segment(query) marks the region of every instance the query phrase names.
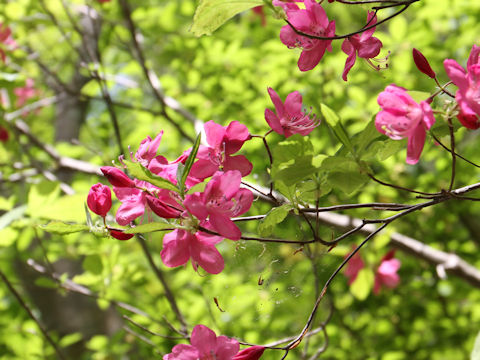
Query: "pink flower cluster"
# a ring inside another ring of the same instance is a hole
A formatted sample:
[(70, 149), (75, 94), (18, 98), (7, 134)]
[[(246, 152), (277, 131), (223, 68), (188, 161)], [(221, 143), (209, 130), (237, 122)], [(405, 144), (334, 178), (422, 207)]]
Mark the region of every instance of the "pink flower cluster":
[(458, 88), (455, 97), (459, 107), (458, 119), (464, 126), (470, 129), (476, 129), (480, 127), (480, 46), (473, 45), (467, 62), (467, 66), (466, 70), (454, 60), (450, 59), (445, 59), (444, 64), (445, 70), (452, 81)]
[(252, 360), (258, 360), (264, 352), (265, 348), (261, 346), (252, 346), (239, 352), (239, 341), (222, 335), (217, 337), (214, 331), (203, 325), (196, 325), (193, 330), (190, 339), (190, 345), (184, 344), (179, 344), (174, 346), (171, 353), (164, 355), (163, 360)]
[(426, 130), (430, 129), (435, 122), (432, 110), (430, 106), (426, 101), (415, 102), (405, 89), (392, 84), (386, 87), (385, 91), (379, 94), (377, 99), (378, 103), (382, 109), (376, 116), (375, 125), (378, 131), (388, 136), (392, 139), (397, 140), (404, 138), (408, 138), (407, 153), (407, 158), (406, 163), (415, 165), (418, 161), (424, 146), (426, 135)]
[[(400, 283), (400, 278), (397, 273), (401, 265), (400, 260), (394, 258), (395, 251), (393, 250), (387, 253), (382, 259), (375, 273), (374, 287), (373, 291), (375, 295), (378, 295), (383, 285), (389, 288), (394, 288)], [(365, 264), (358, 251), (348, 262), (344, 273), (348, 280), (348, 284), (351, 285), (356, 281), (358, 274), (365, 266)]]
[[(146, 214), (149, 218), (152, 214), (173, 221), (172, 226), (178, 228), (164, 236), (161, 257), (166, 266), (173, 267), (183, 265), (191, 259), (195, 271), (199, 266), (209, 273), (214, 274), (220, 273), (224, 267), (224, 261), (215, 246), (225, 238), (237, 241), (241, 236), (241, 231), (231, 219), (248, 211), (253, 201), (253, 193), (249, 190), (240, 188), (242, 177), (248, 175), (252, 169), (252, 164), (242, 155), (234, 155), (251, 136), (245, 126), (235, 120), (225, 127), (210, 121), (205, 124), (206, 139), (208, 146), (200, 146), (193, 164), (185, 182), (186, 190), (199, 183), (206, 181), (205, 191), (183, 194), (174, 191), (160, 188), (146, 181), (130, 178), (121, 169), (110, 166), (101, 167), (101, 171), (113, 187), (113, 191), (121, 204), (116, 213), (116, 220), (119, 225), (128, 226), (136, 219)], [(131, 160), (139, 164), (153, 174), (167, 180), (173, 185), (177, 185), (177, 172), (180, 165), (184, 166), (192, 150), (188, 149), (177, 159), (171, 162), (157, 153), (164, 132), (160, 132), (154, 139), (148, 137), (142, 141), (135, 155), (130, 153)], [(110, 191), (105, 185), (97, 184), (91, 188), (87, 201), (89, 208), (98, 215), (105, 217), (111, 206)], [(126, 236), (122, 231), (109, 229), (112, 236), (124, 241)]]
[[(316, 67), (323, 57), (326, 50), (331, 51), (332, 38), (335, 37), (335, 21), (329, 21), (326, 12), (320, 3), (313, 0), (302, 0), (294, 1), (274, 0), (272, 5), (282, 7), (285, 12), (289, 24), (282, 27), (280, 34), (280, 39), (287, 47), (292, 48), (298, 47), (302, 49), (301, 55), (298, 61), (298, 66), (301, 71), (309, 71)], [(369, 11), (367, 14), (366, 30), (345, 39), (342, 44), (342, 51), (348, 55), (342, 76), (343, 80), (347, 82), (347, 75), (356, 62), (357, 56), (365, 59), (376, 71), (380, 68), (372, 64), (371, 59), (375, 58), (380, 52), (383, 43), (377, 38), (373, 36), (377, 19), (375, 12)], [(295, 3), (303, 1), (304, 7), (301, 8)]]

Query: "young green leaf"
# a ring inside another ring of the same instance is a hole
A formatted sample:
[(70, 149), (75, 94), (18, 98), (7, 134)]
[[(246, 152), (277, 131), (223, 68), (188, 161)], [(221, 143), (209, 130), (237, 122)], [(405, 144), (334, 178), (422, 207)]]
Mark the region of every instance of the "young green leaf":
[(173, 230), (176, 226), (172, 224), (164, 222), (152, 222), (150, 223), (143, 224), (135, 227), (124, 230), (124, 233), (127, 234), (148, 233), (158, 231), (168, 231)]
[(263, 0), (201, 0), (200, 3), (195, 12), (193, 23), (190, 30), (195, 36), (209, 35), (232, 17), (239, 13), (249, 9), (263, 4)]
[(64, 235), (83, 231), (89, 231), (90, 227), (88, 225), (80, 224), (71, 224), (58, 221), (54, 221), (44, 225), (40, 225), (39, 228), (45, 231), (56, 234)]
[(325, 119), (327, 124), (333, 131), (336, 136), (339, 140), (349, 151), (353, 153), (353, 148), (348, 135), (345, 130), (340, 120), (340, 119), (334, 111), (324, 104), (321, 104), (321, 111)]
[[(191, 151), (186, 161), (184, 166), (182, 165), (181, 175), (177, 170), (177, 180), (178, 184), (181, 194), (183, 194), (184, 193), (185, 185), (186, 180), (189, 174), (195, 160), (200, 145), (201, 139), (201, 134), (200, 132), (197, 136)], [(180, 165), (179, 163), (179, 167), (180, 169)]]
[(177, 187), (171, 182), (163, 178), (152, 173), (147, 169), (140, 164), (136, 162), (128, 161), (124, 160), (124, 161), (131, 176), (140, 180), (146, 181), (160, 188), (161, 188), (178, 192)]

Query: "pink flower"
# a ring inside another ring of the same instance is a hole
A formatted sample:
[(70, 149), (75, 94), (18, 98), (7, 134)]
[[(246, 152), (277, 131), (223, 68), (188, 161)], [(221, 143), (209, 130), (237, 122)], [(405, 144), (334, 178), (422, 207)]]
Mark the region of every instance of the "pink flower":
[[(376, 28), (374, 27), (368, 30), (367, 30), (360, 34), (356, 34), (348, 38), (346, 38), (342, 44), (342, 51), (348, 55), (342, 77), (344, 81), (347, 81), (347, 74), (354, 65), (356, 60), (357, 52), (359, 57), (366, 59), (372, 67), (377, 68), (370, 61), (370, 59), (376, 57), (380, 52), (383, 43), (377, 38), (373, 37)], [(369, 11), (367, 15), (367, 27), (376, 24), (377, 20), (375, 13)]]
[[(359, 252), (357, 252), (349, 261), (347, 264), (346, 269), (344, 273), (347, 278), (349, 279), (348, 281), (348, 285), (350, 285), (355, 281), (357, 277), (359, 272), (365, 267), (365, 264), (362, 259)], [(356, 246), (352, 246), (352, 250), (356, 250)]]
[(381, 287), (384, 286), (391, 288), (395, 287), (399, 284), (400, 280), (399, 276), (397, 273), (401, 265), (400, 260), (394, 258), (395, 251), (393, 250), (385, 255), (382, 259), (381, 263), (377, 270), (375, 277), (374, 288), (374, 294), (377, 295), (380, 291)]
[(105, 217), (112, 205), (111, 192), (110, 188), (100, 183), (98, 183), (92, 186), (87, 197), (87, 204), (91, 211), (100, 216)]
[(215, 247), (215, 245), (223, 240), (220, 236), (214, 236), (198, 231), (194, 234), (188, 231), (181, 229), (177, 229), (165, 235), (163, 239), (163, 248), (160, 255), (164, 264), (169, 267), (175, 267), (183, 265), (191, 258), (193, 267), (197, 272), (198, 266), (202, 267), (205, 271), (211, 274), (218, 274), (224, 269), (224, 259)]
[(265, 109), (265, 118), (267, 122), (274, 131), (281, 135), (283, 135), (287, 138), (295, 134), (308, 135), (314, 128), (320, 124), (315, 115), (311, 116), (302, 112), (302, 95), (297, 91), (288, 94), (284, 104), (276, 92), (272, 88), (268, 88), (268, 92), (275, 107), (276, 114), (269, 109)]
[(265, 347), (256, 345), (245, 349), (241, 351), (236, 355), (234, 356), (232, 360), (258, 360), (262, 355), (265, 349)]
[(223, 336), (218, 336), (209, 328), (203, 325), (198, 325), (193, 328), (190, 340), (191, 345), (181, 344), (174, 346), (171, 353), (167, 354), (163, 357), (163, 360), (231, 360), (235, 354), (239, 351), (239, 344), (237, 340)]
[(162, 131), (152, 140), (150, 136), (147, 136), (141, 143), (135, 155), (135, 159), (144, 166), (148, 167), (150, 163), (157, 155), (156, 154), (164, 131)]
[(460, 109), (459, 112), (458, 118), (463, 125), (470, 129), (476, 129), (480, 127), (480, 47), (474, 44), (467, 62), (467, 71), (454, 60), (450, 59), (445, 59), (444, 64), (445, 70), (452, 81), (458, 88), (455, 97)]
[(100, 169), (109, 182), (115, 187), (124, 188), (133, 188), (136, 186), (133, 180), (130, 179), (124, 172), (119, 169), (115, 167), (109, 166), (105, 166), (100, 168)]
[(430, 129), (435, 121), (430, 105), (425, 100), (419, 104), (415, 102), (405, 89), (392, 84), (386, 87), (385, 91), (379, 94), (377, 99), (378, 103), (382, 109), (376, 116), (375, 125), (378, 131), (386, 135), (395, 140), (401, 139), (407, 137), (408, 139), (406, 163), (411, 164), (416, 164), (423, 149), (426, 136), (426, 130)]
[(232, 240), (238, 240), (241, 236), (241, 231), (230, 218), (240, 215), (248, 211), (253, 201), (253, 195), (251, 191), (247, 189), (240, 189), (241, 177), (240, 171), (234, 170), (223, 173), (217, 172), (207, 184), (204, 192), (187, 196), (184, 202), (184, 205), (188, 211), (202, 221), (208, 218), (212, 229), (221, 235)]
[(14, 94), (16, 95), (17, 99), (15, 105), (16, 107), (20, 107), (24, 105), (27, 101), (29, 99), (36, 96), (38, 92), (34, 87), (34, 80), (30, 78), (28, 78), (24, 87), (19, 87), (14, 89)]
[[(288, 20), (297, 30), (310, 35), (326, 37), (331, 37), (335, 35), (335, 21), (329, 22), (328, 18), (322, 6), (313, 0), (304, 0), (305, 9), (301, 9), (295, 4), (287, 4), (282, 6), (286, 12)], [(332, 40), (320, 40), (299, 35), (294, 31), (290, 25), (286, 25), (281, 29), (280, 36), (281, 42), (290, 48), (299, 47), (303, 49), (298, 62), (298, 66), (301, 71), (307, 71), (313, 69), (321, 60), (326, 50), (331, 51), (331, 44)]]
[(200, 146), (197, 156), (199, 160), (195, 162), (191, 170), (191, 176), (202, 180), (213, 175), (219, 169), (224, 171), (237, 170), (244, 176), (248, 175), (251, 171), (253, 166), (244, 155), (230, 156), (240, 150), (245, 141), (249, 140), (251, 136), (246, 126), (236, 121), (232, 121), (226, 128), (212, 121), (208, 121), (204, 126), (206, 135), (206, 139), (209, 146)]

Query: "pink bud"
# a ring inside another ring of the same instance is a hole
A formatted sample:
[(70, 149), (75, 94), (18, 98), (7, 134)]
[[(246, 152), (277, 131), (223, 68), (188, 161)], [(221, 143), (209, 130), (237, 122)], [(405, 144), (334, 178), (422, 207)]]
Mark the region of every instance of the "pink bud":
[(150, 208), (154, 213), (160, 217), (165, 218), (179, 218), (182, 212), (182, 211), (179, 210), (162, 201), (162, 200), (149, 195), (147, 195), (146, 198), (147, 203)]
[(105, 217), (112, 205), (111, 192), (110, 188), (100, 183), (97, 183), (91, 187), (89, 193), (87, 197), (87, 204), (91, 211), (100, 216)]
[(131, 239), (134, 235), (135, 234), (126, 234), (122, 231), (120, 230), (116, 230), (110, 229), (109, 232), (111, 236), (119, 240), (123, 240), (122, 241)]
[(236, 354), (232, 359), (233, 360), (258, 360), (262, 355), (265, 349), (263, 346), (256, 345), (251, 347), (250, 347), (243, 350)]
[(460, 112), (457, 116), (458, 119), (462, 125), (469, 129), (470, 129), (474, 130), (479, 128), (480, 126), (480, 120), (478, 116), (474, 113), (463, 113), (461, 110)]
[(117, 168), (110, 166), (104, 166), (106, 167), (101, 167), (101, 170), (107, 179), (113, 186), (118, 187), (122, 187), (133, 188), (136, 186), (134, 182), (122, 171)]
[(431, 78), (434, 79), (436, 76), (435, 72), (432, 69), (428, 61), (422, 53), (418, 50), (414, 48), (413, 49), (413, 58), (416, 65), (419, 70), (420, 71)]

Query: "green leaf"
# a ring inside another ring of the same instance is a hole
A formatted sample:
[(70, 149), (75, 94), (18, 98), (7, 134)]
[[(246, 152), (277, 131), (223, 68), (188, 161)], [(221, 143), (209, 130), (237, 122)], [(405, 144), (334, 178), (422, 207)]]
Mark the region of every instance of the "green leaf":
[(178, 192), (177, 187), (171, 182), (163, 178), (152, 173), (147, 169), (140, 164), (136, 162), (124, 161), (131, 176), (139, 180), (146, 181), (160, 188), (174, 191)]
[(328, 172), (327, 178), (330, 185), (334, 188), (338, 188), (349, 195), (356, 191), (367, 182), (369, 178), (362, 170), (357, 162), (352, 158), (337, 156), (333, 156), (326, 159), (322, 163), (321, 170)]
[(274, 208), (269, 211), (264, 219), (262, 219), (258, 227), (258, 231), (260, 236), (264, 237), (268, 236), (272, 234), (276, 225), (282, 222), (288, 214), (291, 209), (292, 208), (290, 204), (284, 204), (284, 205)]
[(190, 30), (195, 36), (209, 35), (228, 20), (237, 14), (256, 6), (263, 5), (263, 0), (201, 0), (200, 3), (195, 12), (192, 26)]
[(68, 234), (84, 231), (89, 231), (89, 226), (82, 224), (74, 224), (66, 223), (59, 221), (54, 221), (44, 225), (40, 225), (39, 228), (43, 230), (51, 233), (63, 235)]
[(365, 300), (368, 296), (373, 288), (374, 280), (374, 272), (370, 269), (365, 268), (360, 270), (357, 277), (350, 287), (350, 291), (355, 298), (361, 301)]
[[(177, 170), (177, 181), (179, 185), (178, 184), (181, 194), (183, 195), (185, 187), (185, 183), (188, 176), (195, 160), (200, 145), (201, 139), (201, 134), (200, 132), (197, 136), (191, 151), (186, 161), (184, 166), (182, 166), (181, 175)], [(180, 170), (180, 165), (179, 168)]]
[(100, 256), (96, 254), (92, 255), (86, 256), (82, 264), (83, 268), (83, 269), (96, 275), (100, 275), (103, 271), (103, 267), (102, 260)]
[(10, 225), (10, 224), (16, 220), (20, 219), (25, 213), (27, 209), (27, 205), (23, 205), (15, 208), (9, 211), (0, 217), (0, 230), (5, 228)]
[(274, 160), (271, 173), (273, 181), (283, 181), (285, 185), (290, 186), (304, 179), (317, 172), (318, 168), (312, 164), (322, 163), (315, 157), (314, 159), (314, 149), (312, 144), (308, 138), (300, 135), (295, 135), (277, 144), (272, 150)]
[(145, 224), (144, 224), (131, 228), (125, 230), (124, 233), (128, 234), (147, 233), (158, 231), (168, 231), (173, 229), (177, 226), (176, 225), (164, 222), (153, 222)]
[(333, 131), (336, 136), (339, 140), (349, 151), (353, 153), (353, 148), (348, 135), (345, 130), (340, 120), (340, 119), (334, 111), (324, 104), (321, 104), (321, 111), (325, 119), (327, 124)]

